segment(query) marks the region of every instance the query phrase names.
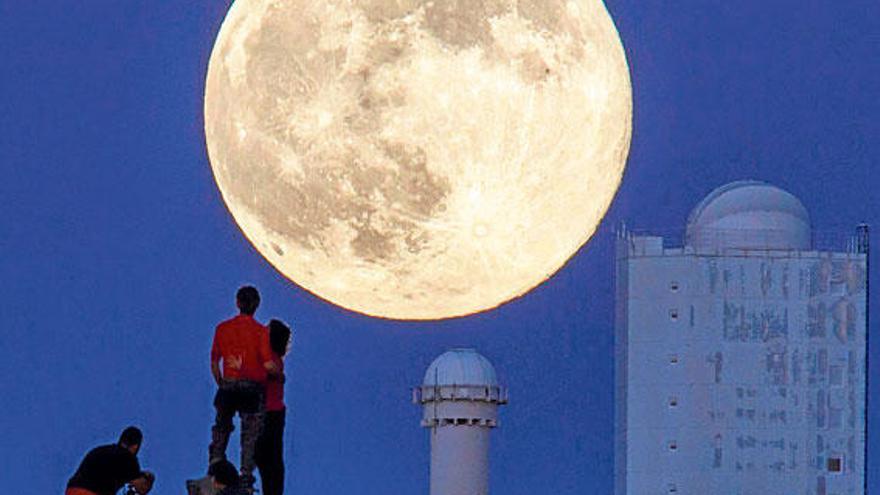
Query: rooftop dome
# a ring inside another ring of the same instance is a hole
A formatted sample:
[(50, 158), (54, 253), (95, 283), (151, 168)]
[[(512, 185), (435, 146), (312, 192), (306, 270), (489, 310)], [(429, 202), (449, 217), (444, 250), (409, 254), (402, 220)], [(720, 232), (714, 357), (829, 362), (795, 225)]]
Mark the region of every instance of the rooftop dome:
[(423, 383), (426, 386), (470, 385), (498, 386), (497, 379), (494, 367), (487, 359), (473, 349), (453, 349), (442, 354), (433, 361), (426, 371)]
[(766, 183), (757, 181), (738, 181), (727, 184), (716, 189), (700, 202), (690, 215), (687, 227), (687, 244), (702, 252), (729, 249), (808, 250), (811, 245), (811, 229), (809, 215), (802, 203), (794, 196), (786, 191)]

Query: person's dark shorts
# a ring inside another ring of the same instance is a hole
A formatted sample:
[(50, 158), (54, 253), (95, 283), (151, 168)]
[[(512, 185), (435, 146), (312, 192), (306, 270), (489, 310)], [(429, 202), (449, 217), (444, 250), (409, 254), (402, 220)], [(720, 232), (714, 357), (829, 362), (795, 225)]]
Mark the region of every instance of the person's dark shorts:
[(257, 413), (263, 410), (264, 394), (264, 386), (258, 383), (249, 381), (240, 380), (236, 381), (224, 381), (218, 389), (214, 399), (214, 404), (215, 408), (225, 411), (244, 413)]

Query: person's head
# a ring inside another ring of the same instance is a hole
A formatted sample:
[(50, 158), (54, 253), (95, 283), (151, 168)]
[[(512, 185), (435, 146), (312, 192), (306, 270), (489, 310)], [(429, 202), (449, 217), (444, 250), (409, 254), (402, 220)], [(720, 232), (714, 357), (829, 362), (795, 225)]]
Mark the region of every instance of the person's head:
[(236, 295), (236, 304), (242, 314), (252, 316), (256, 311), (260, 303), (260, 295), (256, 288), (252, 286), (244, 286), (239, 288)]
[(143, 435), (140, 429), (134, 426), (128, 426), (121, 434), (118, 442), (120, 446), (128, 450), (133, 454), (137, 455), (143, 439)]
[(272, 351), (279, 356), (284, 356), (287, 352), (291, 334), (290, 328), (283, 322), (273, 318), (268, 324), (270, 345)]
[(209, 467), (208, 473), (212, 478), (216, 487), (219, 489), (229, 486), (237, 486), (240, 480), (238, 472), (234, 465), (229, 461), (224, 459), (213, 462)]

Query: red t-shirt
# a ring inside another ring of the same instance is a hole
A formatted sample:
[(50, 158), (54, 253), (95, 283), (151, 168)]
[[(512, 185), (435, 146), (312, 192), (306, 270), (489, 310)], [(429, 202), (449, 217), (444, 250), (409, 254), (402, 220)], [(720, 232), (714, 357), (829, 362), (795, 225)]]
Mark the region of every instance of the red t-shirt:
[[(265, 405), (267, 411), (279, 411), (285, 409), (284, 398), (284, 384), (281, 376), (269, 376), (266, 383), (266, 401)], [(282, 374), (284, 371), (284, 364), (282, 359), (274, 354), (272, 359)]]
[(267, 328), (259, 323), (250, 316), (244, 315), (240, 315), (221, 323), (216, 328), (211, 351), (211, 361), (216, 362), (222, 358), (223, 362), (222, 376), (227, 379), (242, 379), (260, 382), (265, 382), (267, 375), (264, 364), (272, 359), (272, 353), (269, 346), (269, 337)]

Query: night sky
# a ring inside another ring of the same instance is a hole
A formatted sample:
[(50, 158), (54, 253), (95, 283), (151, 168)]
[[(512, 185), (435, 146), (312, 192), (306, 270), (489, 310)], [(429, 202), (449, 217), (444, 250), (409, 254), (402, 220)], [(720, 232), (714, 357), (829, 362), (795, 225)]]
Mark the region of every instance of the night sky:
[[(623, 220), (637, 229), (680, 232), (691, 208), (714, 187), (736, 179), (762, 179), (788, 190), (803, 200), (818, 231), (849, 230), (864, 220), (880, 230), (880, 173), (873, 165), (880, 152), (880, 4), (875, 0), (819, 1), (609, 0), (608, 7), (621, 34), (630, 65), (634, 94), (633, 142), (622, 186), (597, 236), (548, 281), (520, 299), (483, 314), (437, 323), (392, 322), (358, 315), (323, 302), (282, 277), (246, 242), (223, 204), (207, 161), (201, 114), (207, 58), (229, 2), (197, 0), (10, 0), (0, 2), (0, 277), (0, 492), (22, 494), (60, 493), (86, 450), (115, 440), (124, 426), (137, 423), (145, 432), (141, 463), (159, 475), (154, 494), (184, 494), (184, 479), (204, 474), (213, 412), (208, 353), (215, 324), (234, 313), (234, 289), (253, 282), (264, 294), (258, 318), (282, 317), (294, 326), (294, 347), (288, 362), (288, 428), (286, 442), (288, 493), (407, 495), (428, 492), (429, 434), (419, 426), (420, 411), (409, 399), (431, 359), (452, 346), (474, 346), (494, 363), (512, 398), (492, 436), (492, 493), (507, 495), (611, 493), (613, 469), (613, 230)], [(880, 449), (880, 429), (870, 433), (870, 449)], [(880, 451), (873, 456), (868, 470), (880, 473)], [(872, 377), (880, 365), (876, 344), (872, 352)], [(880, 380), (872, 380), (871, 398), (877, 404)], [(869, 422), (880, 426), (878, 408), (871, 408)], [(880, 475), (873, 474), (869, 486), (880, 491)]]

